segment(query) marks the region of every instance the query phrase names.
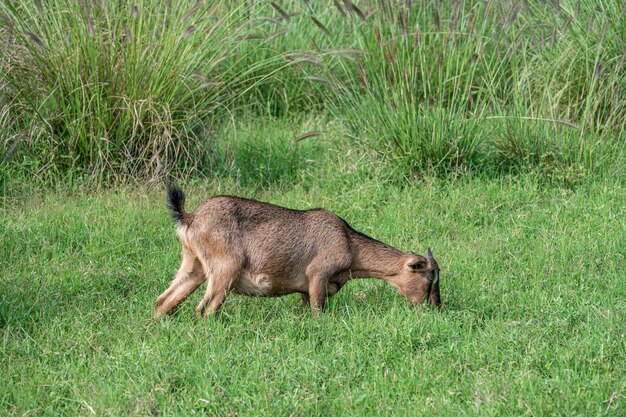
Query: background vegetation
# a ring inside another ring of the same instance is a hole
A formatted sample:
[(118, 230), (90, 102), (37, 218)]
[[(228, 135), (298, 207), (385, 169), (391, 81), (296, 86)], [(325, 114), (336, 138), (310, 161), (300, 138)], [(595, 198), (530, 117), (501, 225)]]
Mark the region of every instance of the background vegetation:
[[(622, 415), (626, 413), (625, 161), (626, 127), (626, 3), (618, 0), (505, 1), (155, 1), (0, 0), (0, 381), (0, 414), (213, 415)], [(298, 296), (276, 299), (228, 298), (222, 317), (208, 322), (191, 318), (197, 296), (160, 324), (150, 319), (153, 299), (164, 289), (179, 263), (179, 246), (163, 203), (161, 180), (171, 174), (188, 190), (190, 210), (211, 194), (237, 194), (298, 208), (322, 206), (339, 213), (358, 229), (407, 251), (433, 247), (442, 267), (443, 309), (411, 308), (386, 285), (373, 281), (352, 282), (334, 300), (318, 322), (300, 308)]]
[[(79, 171), (100, 180), (111, 177), (157, 179), (174, 170), (180, 173), (209, 172), (215, 147), (228, 146), (216, 133), (222, 125), (254, 110), (259, 116), (289, 117), (293, 114), (314, 112), (338, 121), (346, 146), (364, 152), (402, 178), (431, 173), (483, 172), (492, 176), (513, 172), (542, 172), (548, 177), (572, 182), (590, 173), (619, 174), (624, 170), (624, 129), (626, 125), (625, 6), (621, 1), (580, 1), (515, 3), (459, 1), (353, 2), (207, 2), (187, 0), (176, 2), (94, 2), (3, 1), (2, 87), (4, 151), (37, 173)], [(18, 155), (11, 151), (14, 142), (20, 142)]]

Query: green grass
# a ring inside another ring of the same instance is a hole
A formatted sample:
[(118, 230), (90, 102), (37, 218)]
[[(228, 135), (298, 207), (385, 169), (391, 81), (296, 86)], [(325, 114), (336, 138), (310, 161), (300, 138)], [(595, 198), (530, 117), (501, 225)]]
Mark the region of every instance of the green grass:
[[(354, 227), (405, 250), (423, 251), (431, 245), (441, 265), (443, 309), (413, 308), (382, 281), (366, 280), (349, 283), (329, 304), (326, 313), (317, 321), (301, 306), (297, 294), (273, 300), (230, 295), (220, 316), (204, 321), (193, 316), (202, 291), (192, 296), (174, 315), (159, 323), (151, 318), (154, 298), (167, 287), (180, 261), (180, 247), (164, 204), (163, 189), (128, 188), (94, 191), (34, 190), (21, 199), (10, 193), (2, 200), (0, 263), (0, 415), (190, 415), (494, 415), (593, 415), (622, 416), (626, 411), (626, 282), (624, 278), (626, 246), (626, 191), (620, 182), (598, 180), (573, 188), (553, 188), (529, 175), (514, 179), (424, 180), (399, 186), (369, 179), (373, 171), (349, 153), (338, 154), (315, 137), (304, 150), (313, 161), (303, 159), (296, 176), (280, 165), (294, 163), (289, 158), (239, 172), (241, 177), (222, 175), (187, 187), (189, 209), (211, 194), (234, 193), (297, 208), (323, 206), (346, 218)], [(267, 122), (266, 127), (245, 123), (237, 130), (241, 147), (263, 132), (287, 147), (293, 131), (286, 124)], [(320, 122), (294, 123), (294, 137)], [(231, 166), (244, 165), (233, 156)]]

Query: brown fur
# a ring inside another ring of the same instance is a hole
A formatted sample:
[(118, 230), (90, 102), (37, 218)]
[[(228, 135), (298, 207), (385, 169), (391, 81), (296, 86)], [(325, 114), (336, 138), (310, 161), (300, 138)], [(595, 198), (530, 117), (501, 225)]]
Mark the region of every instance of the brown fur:
[(229, 196), (219, 196), (208, 199), (193, 214), (184, 213), (184, 195), (180, 189), (170, 185), (167, 190), (171, 212), (178, 224), (177, 232), (182, 245), (182, 263), (170, 287), (156, 299), (155, 317), (170, 313), (204, 282), (208, 283), (205, 295), (196, 310), (197, 314), (209, 315), (219, 310), (229, 291), (252, 296), (280, 296), (293, 293), (301, 293), (304, 304), (309, 302), (316, 315), (324, 308), (325, 297), (334, 295), (349, 279), (371, 277), (383, 279), (392, 285), (414, 305), (428, 301), (434, 305), (440, 305), (438, 267), (431, 255), (428, 259), (410, 252), (403, 252), (354, 230), (343, 220), (331, 212), (321, 209), (299, 211), (251, 200)]

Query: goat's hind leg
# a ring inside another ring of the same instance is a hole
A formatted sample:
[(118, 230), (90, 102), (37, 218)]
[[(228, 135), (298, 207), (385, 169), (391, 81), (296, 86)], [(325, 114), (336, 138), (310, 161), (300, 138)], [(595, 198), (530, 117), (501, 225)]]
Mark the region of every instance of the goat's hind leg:
[(156, 299), (155, 304), (156, 306), (154, 315), (157, 319), (164, 315), (169, 314), (179, 305), (205, 281), (204, 271), (201, 264), (193, 252), (187, 248), (183, 248), (182, 261), (181, 265), (174, 279), (168, 289)]
[(207, 288), (203, 298), (196, 308), (196, 313), (199, 317), (203, 315), (207, 317), (215, 313), (220, 309), (228, 294), (240, 277), (243, 269), (243, 262), (234, 256), (232, 257), (225, 257), (221, 259), (211, 259), (211, 266), (205, 266), (205, 271), (207, 279)]

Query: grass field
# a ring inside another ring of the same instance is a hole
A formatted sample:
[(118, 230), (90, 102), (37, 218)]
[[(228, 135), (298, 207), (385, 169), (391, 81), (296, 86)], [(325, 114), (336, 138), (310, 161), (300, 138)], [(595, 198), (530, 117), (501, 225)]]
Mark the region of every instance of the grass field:
[[(0, 347), (0, 409), (2, 415), (305, 415), (511, 415), (622, 416), (626, 411), (626, 282), (624, 278), (626, 245), (626, 191), (621, 183), (605, 180), (570, 189), (547, 186), (529, 176), (506, 179), (425, 180), (400, 186), (363, 178), (364, 170), (321, 148), (312, 167), (284, 173), (263, 187), (245, 186), (246, 181), (225, 175), (187, 187), (189, 209), (211, 194), (232, 193), (299, 208), (323, 206), (346, 218), (354, 227), (407, 251), (433, 247), (442, 269), (442, 310), (425, 307), (414, 309), (387, 284), (372, 280), (352, 281), (329, 304), (326, 313), (315, 321), (296, 295), (275, 299), (230, 296), (220, 317), (207, 320), (195, 318), (194, 309), (203, 291), (193, 295), (172, 317), (157, 323), (151, 317), (154, 298), (167, 286), (180, 262), (179, 244), (164, 204), (163, 187), (30, 192), (28, 198), (4, 198), (0, 228), (3, 234), (0, 258), (2, 343)], [(273, 178), (263, 165), (256, 172), (251, 167), (244, 178)], [(262, 125), (238, 132), (244, 144), (246, 134), (267, 133)], [(278, 122), (272, 130), (287, 129)]]
[[(386, 0), (333, 1), (153, 0), (74, 1), (0, 0), (0, 416), (106, 415), (327, 416), (626, 416), (626, 31), (624, 2), (611, 0), (402, 2)], [(431, 246), (441, 268), (442, 308), (414, 307), (381, 280), (352, 281), (330, 301), (322, 317), (315, 320), (296, 295), (273, 299), (229, 296), (219, 317), (200, 319), (193, 315), (201, 290), (162, 322), (152, 319), (153, 301), (168, 285), (180, 263), (180, 246), (165, 206), (163, 180), (171, 175), (188, 193), (188, 210), (212, 194), (235, 194), (300, 209), (322, 206), (344, 217), (354, 228), (402, 249), (423, 253)]]

